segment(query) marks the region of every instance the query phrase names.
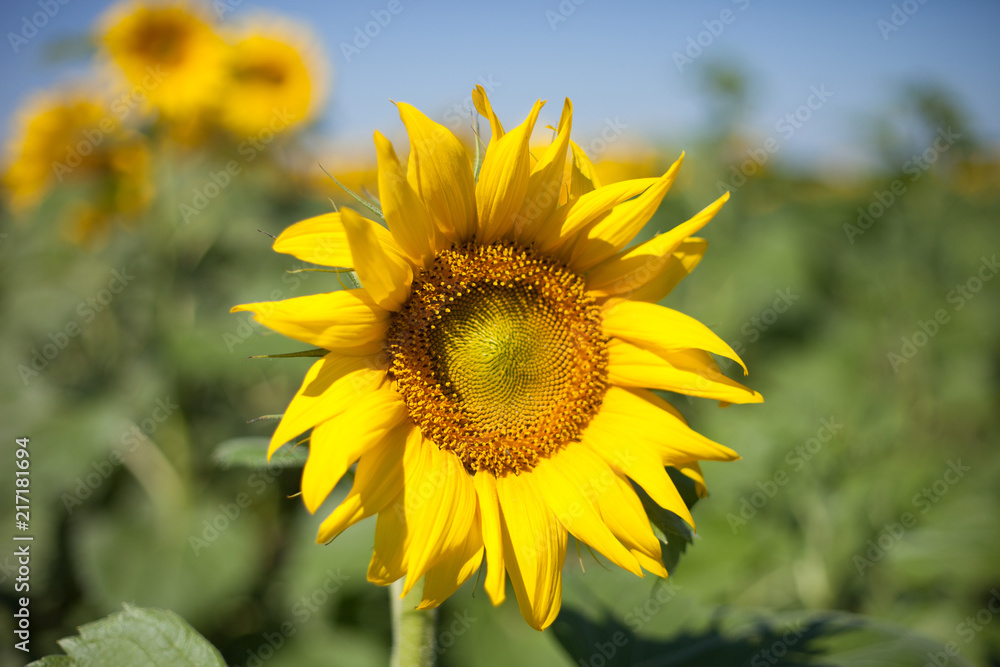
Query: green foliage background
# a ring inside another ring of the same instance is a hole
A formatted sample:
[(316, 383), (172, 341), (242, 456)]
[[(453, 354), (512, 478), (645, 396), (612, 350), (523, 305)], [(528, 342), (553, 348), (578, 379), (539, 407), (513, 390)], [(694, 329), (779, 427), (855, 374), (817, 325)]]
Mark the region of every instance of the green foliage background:
[[(996, 434), (1000, 428), (1000, 279), (983, 268), (981, 288), (959, 306), (955, 293), (1000, 252), (1000, 164), (995, 148), (980, 145), (944, 93), (901, 90), (899, 108), (913, 119), (914, 132), (904, 138), (868, 125), (885, 167), (866, 173), (804, 171), (774, 155), (736, 188), (731, 179), (760, 139), (738, 134), (741, 95), (724, 72), (707, 75), (708, 102), (718, 110), (710, 132), (685, 142), (685, 168), (643, 237), (669, 229), (716, 198), (719, 182), (729, 180), (733, 198), (703, 233), (711, 245), (701, 266), (664, 302), (703, 321), (741, 352), (751, 372), (745, 382), (765, 395), (764, 405), (719, 408), (711, 401), (672, 397), (696, 429), (742, 453), (739, 463), (703, 465), (711, 495), (693, 509), (699, 533), (665, 590), (570, 551), (563, 615), (551, 631), (536, 633), (523, 624), (512, 596), (498, 609), (470, 582), (442, 607), (442, 665), (583, 664), (619, 630), (636, 633), (633, 656), (680, 655), (693, 646), (725, 648), (731, 664), (748, 664), (805, 617), (811, 629), (780, 664), (821, 664), (830, 651), (847, 663), (864, 642), (830, 648), (823, 613), (839, 611), (868, 617), (919, 659), (950, 641), (974, 664), (1000, 664), (1000, 626), (987, 606), (1000, 587)], [(155, 210), (132, 229), (115, 231), (106, 245), (85, 249), (66, 243), (58, 233), (59, 212), (91, 191), (60, 188), (26, 220), (3, 212), (0, 248), (0, 360), (0, 458), (13, 462), (14, 437), (31, 437), (32, 658), (59, 652), (55, 641), (127, 604), (173, 610), (217, 646), (229, 665), (386, 665), (390, 639), (387, 590), (365, 582), (374, 524), (368, 520), (325, 547), (313, 543), (318, 522), (348, 491), (344, 482), (315, 517), (296, 498), (298, 469), (239, 466), (242, 442), (232, 446), (229, 466), (212, 455), (224, 440), (268, 437), (274, 422), (247, 420), (283, 411), (311, 360), (246, 360), (251, 355), (291, 352), (302, 347), (227, 312), (236, 303), (291, 297), (340, 288), (332, 273), (285, 273), (302, 267), (293, 258), (271, 252), (268, 236), (331, 205), (314, 190), (284, 175), (282, 155), (296, 147), (278, 144), (186, 224), (177, 209), (232, 153), (158, 151)], [(905, 165), (949, 125), (963, 136), (916, 177)], [(8, 548), (0, 555), (0, 633), (12, 637), (13, 571)], [(844, 230), (899, 178), (906, 190), (859, 236)], [(72, 321), (81, 329), (36, 376), (18, 371)], [(86, 301), (108, 286), (115, 270), (135, 277), (102, 310), (86, 320)], [(941, 310), (948, 318), (908, 359), (903, 348)], [(1, 497), (13, 498), (12, 473), (0, 478)], [(673, 160), (679, 147), (662, 145), (660, 169)], [(23, 660), (4, 641), (0, 662)], [(0, 506), (0, 521), (13, 526), (12, 503)]]

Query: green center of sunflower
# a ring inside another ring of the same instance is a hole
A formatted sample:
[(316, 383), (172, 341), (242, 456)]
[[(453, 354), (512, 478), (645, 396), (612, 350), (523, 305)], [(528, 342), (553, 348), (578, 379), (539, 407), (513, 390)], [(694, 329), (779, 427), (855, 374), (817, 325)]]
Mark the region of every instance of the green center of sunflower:
[(444, 450), (455, 452), (470, 473), (485, 468), (498, 474), (528, 470), (559, 447), (576, 438), (597, 411), (605, 393), (607, 356), (598, 307), (586, 294), (584, 280), (557, 263), (508, 243), (483, 246), (472, 244), (440, 252), (428, 268), (420, 271), (414, 282), (410, 299), (393, 319), (388, 335), (392, 374), (413, 418), (424, 435)]

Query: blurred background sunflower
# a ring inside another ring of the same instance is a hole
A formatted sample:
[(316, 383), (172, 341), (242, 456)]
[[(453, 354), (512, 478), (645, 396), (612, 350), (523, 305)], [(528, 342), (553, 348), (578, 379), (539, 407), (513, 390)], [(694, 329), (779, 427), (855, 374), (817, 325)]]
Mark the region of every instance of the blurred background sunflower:
[[(988, 3), (859, 2), (785, 8), (741, 0), (684, 6), (566, 1), (510, 3), (501, 14), (454, 2), (434, 6), (391, 0), (342, 5), (306, 0), (66, 3), (4, 2), (0, 16), (6, 40), (0, 113), (6, 128), (0, 203), (0, 356), (1, 492), (13, 499), (16, 437), (31, 437), (31, 640), (28, 654), (2, 643), (0, 664), (18, 664), (62, 651), (56, 641), (131, 604), (175, 612), (229, 665), (383, 665), (392, 635), (386, 593), (365, 582), (375, 523), (364, 521), (325, 548), (312, 543), (320, 522), (350, 491), (347, 477), (313, 517), (288, 497), (299, 489), (301, 453), (261, 466), (273, 414), (292, 398), (311, 359), (245, 360), (246, 356), (299, 351), (230, 306), (354, 287), (350, 275), (315, 272), (316, 265), (271, 251), (271, 238), (295, 222), (355, 201), (326, 172), (363, 197), (379, 200), (372, 130), (406, 146), (391, 99), (416, 105), (475, 151), (471, 87), (482, 85), (500, 118), (520, 118), (538, 97), (548, 98), (530, 145), (548, 145), (565, 96), (576, 104), (573, 133), (601, 184), (660, 175), (683, 149), (685, 168), (636, 243), (662, 233), (729, 190), (731, 199), (703, 234), (710, 248), (697, 270), (662, 303), (703, 321), (744, 359), (766, 404), (747, 407), (668, 395), (696, 430), (742, 454), (738, 463), (702, 466), (710, 496), (686, 495), (699, 536), (659, 516), (670, 579), (660, 584), (600, 566), (584, 548), (566, 560), (562, 612), (543, 634), (527, 628), (514, 604), (494, 609), (473, 578), (442, 605), (434, 655), (442, 665), (807, 664), (1000, 665), (999, 493), (1000, 317), (1000, 172), (996, 25), (1000, 8)], [(17, 567), (12, 547), (0, 552), (0, 630), (14, 639)], [(14, 505), (1, 510), (16, 533)]]
[(211, 24), (211, 18), (205, 7), (193, 3), (151, 4), (129, 1), (110, 8), (101, 20), (100, 37), (106, 53), (109, 77), (123, 79), (120, 86), (140, 88), (151, 105), (168, 117), (181, 118), (195, 115), (217, 102), (223, 92), (224, 66), (227, 59), (227, 45)]

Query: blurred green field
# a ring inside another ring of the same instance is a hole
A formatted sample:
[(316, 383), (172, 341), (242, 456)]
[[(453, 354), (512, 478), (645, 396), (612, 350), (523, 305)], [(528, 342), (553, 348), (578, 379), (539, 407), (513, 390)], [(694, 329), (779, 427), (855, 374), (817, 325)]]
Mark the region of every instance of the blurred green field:
[[(552, 630), (538, 634), (522, 622), (512, 595), (496, 610), (471, 581), (441, 608), (440, 665), (599, 664), (585, 653), (626, 628), (676, 657), (695, 644), (728, 647), (731, 664), (825, 664), (819, 629), (777, 662), (758, 662), (774, 628), (803, 612), (841, 611), (876, 619), (927, 656), (950, 641), (969, 663), (1000, 665), (1000, 626), (990, 605), (1000, 598), (1000, 491), (996, 433), (1000, 430), (1000, 226), (1000, 157), (933, 97), (901, 93), (901, 103), (918, 120), (911, 137), (883, 136), (876, 127), (857, 127), (877, 137), (884, 169), (848, 174), (801, 170), (773, 154), (762, 167), (746, 163), (762, 139), (738, 135), (738, 107), (729, 107), (709, 134), (657, 147), (653, 175), (686, 150), (685, 167), (640, 241), (687, 219), (719, 195), (719, 182), (727, 182), (733, 198), (702, 234), (711, 245), (701, 266), (664, 302), (706, 323), (742, 355), (750, 370), (746, 383), (766, 396), (764, 405), (718, 408), (713, 401), (672, 397), (695, 429), (741, 453), (740, 462), (703, 464), (711, 496), (693, 508), (699, 534), (664, 590), (570, 550), (563, 615)], [(367, 520), (324, 548), (313, 543), (318, 523), (350, 488), (343, 482), (316, 517), (297, 500), (298, 470), (222, 466), (212, 457), (219, 444), (237, 438), (268, 438), (275, 422), (248, 420), (283, 411), (311, 360), (246, 358), (301, 350), (302, 345), (264, 331), (245, 314), (229, 315), (232, 305), (339, 289), (336, 275), (308, 272), (292, 257), (271, 252), (269, 238), (296, 221), (331, 209), (324, 190), (289, 168), (303, 147), (291, 140), (271, 145), (192, 215), (184, 211), (238, 152), (236, 142), (181, 152), (162, 142), (152, 150), (153, 197), (146, 215), (100, 242), (78, 245), (65, 240), (60, 222), (75, 203), (98, 196), (88, 183), (57, 188), (37, 209), (0, 218), (0, 358), (0, 456), (11, 471), (16, 437), (31, 438), (32, 658), (59, 652), (55, 641), (127, 604), (171, 609), (192, 624), (234, 665), (384, 665), (390, 645), (388, 591), (365, 581), (375, 522)], [(0, 555), (0, 630), (11, 637), (16, 567), (9, 548)], [(934, 163), (913, 162), (951, 125), (963, 138), (934, 148)], [(579, 653), (566, 653), (581, 626), (593, 630)], [(13, 474), (2, 475), (3, 498), (13, 498)], [(4, 642), (0, 663), (24, 660)], [(840, 647), (840, 664), (851, 664), (853, 647)], [(0, 513), (7, 526), (15, 521), (11, 502)], [(754, 172), (738, 185), (733, 171)]]

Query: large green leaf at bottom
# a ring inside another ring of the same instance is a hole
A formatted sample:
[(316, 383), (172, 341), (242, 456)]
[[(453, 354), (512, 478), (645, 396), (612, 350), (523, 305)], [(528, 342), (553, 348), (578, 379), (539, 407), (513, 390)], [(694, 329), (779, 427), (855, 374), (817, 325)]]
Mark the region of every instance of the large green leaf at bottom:
[(971, 664), (960, 655), (949, 654), (943, 645), (910, 630), (879, 619), (835, 611), (809, 612), (780, 612), (706, 606), (672, 580), (630, 582), (611, 573), (591, 571), (585, 577), (575, 572), (564, 573), (564, 608), (551, 628), (574, 664), (615, 666), (676, 667), (699, 667), (703, 665), (724, 665), (728, 667), (782, 667), (801, 666), (843, 667), (865, 665), (910, 667), (927, 663), (936, 657), (940, 664), (963, 667)]
[(63, 638), (58, 643), (67, 656), (51, 656), (32, 663), (28, 667), (104, 667), (111, 665), (118, 667), (226, 667), (226, 663), (218, 651), (177, 614), (167, 610), (133, 607), (126, 604), (124, 610), (80, 627), (78, 636)]

